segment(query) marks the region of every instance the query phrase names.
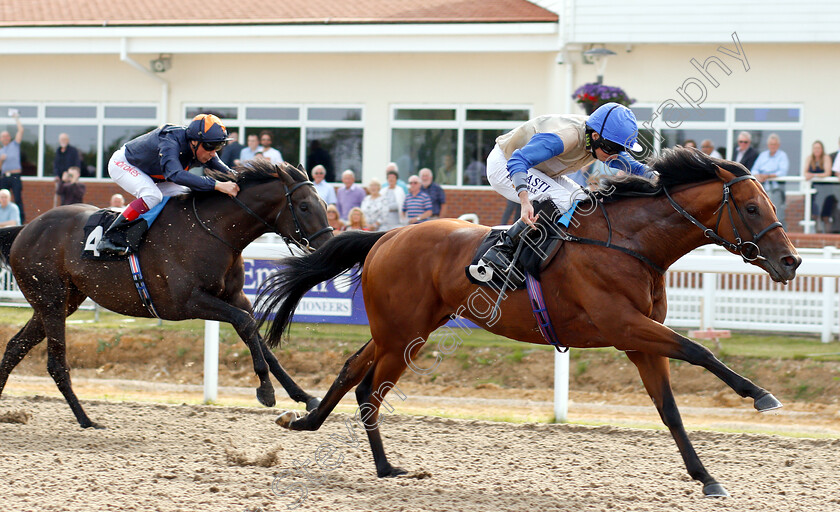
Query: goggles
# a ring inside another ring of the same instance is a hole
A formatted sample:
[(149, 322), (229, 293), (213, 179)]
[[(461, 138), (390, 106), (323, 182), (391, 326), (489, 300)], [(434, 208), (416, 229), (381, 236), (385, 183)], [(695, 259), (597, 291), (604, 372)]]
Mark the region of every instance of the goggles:
[(208, 151), (218, 151), (222, 149), (226, 145), (226, 141), (219, 141), (217, 142), (202, 142), (201, 144), (204, 149)]
[(625, 147), (621, 145), (605, 139), (601, 137), (598, 142), (599, 142), (600, 148), (605, 153), (609, 155), (617, 155), (623, 151), (627, 151)]

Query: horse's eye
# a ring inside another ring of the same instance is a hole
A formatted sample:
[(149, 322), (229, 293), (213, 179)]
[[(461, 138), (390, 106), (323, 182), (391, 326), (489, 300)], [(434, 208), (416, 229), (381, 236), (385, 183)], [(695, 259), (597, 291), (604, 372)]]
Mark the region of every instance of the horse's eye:
[(751, 215), (757, 215), (759, 211), (758, 207), (755, 205), (748, 205), (746, 208), (747, 213)]
[(304, 202), (299, 205), (299, 209), (304, 212), (308, 211), (309, 208), (308, 203)]

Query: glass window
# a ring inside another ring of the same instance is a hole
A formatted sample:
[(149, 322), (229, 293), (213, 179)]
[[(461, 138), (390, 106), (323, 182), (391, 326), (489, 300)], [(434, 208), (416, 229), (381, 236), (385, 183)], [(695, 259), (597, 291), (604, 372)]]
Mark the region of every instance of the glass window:
[(800, 108), (735, 108), (735, 122), (800, 122)]
[(275, 127), (249, 127), (245, 129), (246, 141), (248, 135), (253, 134), (260, 136), (266, 131), (272, 137), (272, 147), (280, 151), (283, 160), (295, 166), (300, 163), (300, 143), (301, 137), (300, 128), (296, 127), (281, 128)]
[(405, 180), (411, 175), (417, 173), (419, 169), (428, 168), (433, 171), (437, 183), (443, 185), (456, 185), (457, 171), (455, 156), (457, 152), (457, 129), (393, 129), (391, 156), (391, 160), (397, 163), (401, 178)]
[(78, 150), (82, 160), (81, 177), (96, 177), (97, 126), (46, 125), (44, 132), (44, 177), (54, 176), (55, 169), (54, 165), (56, 152), (59, 147), (59, 135), (66, 133), (69, 138), (69, 144)]
[(103, 178), (107, 176), (107, 165), (113, 153), (122, 147), (126, 143), (141, 135), (145, 134), (155, 129), (157, 126), (103, 126), (103, 166), (105, 169), (102, 174)]
[(196, 116), (200, 114), (213, 114), (220, 118), (223, 122), (238, 119), (238, 111), (237, 107), (189, 107), (186, 111), (186, 119), (191, 120)]
[(463, 167), (464, 168), (462, 185), (489, 185), (486, 176), (486, 158), (495, 146), (495, 141), (497, 137), (507, 132), (509, 130), (491, 129), (464, 129)]
[(295, 121), (299, 119), (299, 108), (293, 107), (246, 107), (246, 118), (249, 120), (293, 120)]
[(338, 181), (341, 172), (350, 168), (361, 180), (362, 162), (363, 128), (308, 128), (306, 132), (307, 143), (306, 168), (308, 172), (316, 165), (325, 165), (327, 181)]
[[(38, 125), (32, 125), (24, 123), (23, 126), (24, 134), (20, 145), (21, 155), (21, 176), (37, 176), (37, 161), (39, 148), (38, 131)], [(13, 121), (4, 125), (0, 125), (0, 131), (8, 131), (14, 141), (17, 131), (17, 124)]]
[(662, 114), (664, 120), (672, 125), (676, 125), (681, 122), (724, 122), (726, 119), (726, 108), (666, 108)]
[(630, 107), (636, 118), (638, 123), (640, 124), (651, 119), (651, 117), (653, 114), (653, 108), (647, 107)]
[(397, 109), (394, 118), (396, 120), (411, 120), (434, 121), (454, 121), (456, 118), (456, 109)]
[(340, 108), (318, 107), (309, 107), (307, 114), (308, 121), (360, 121), (362, 117), (362, 108)]
[(96, 106), (57, 106), (47, 105), (45, 112), (46, 117), (51, 118), (96, 118)]
[(526, 109), (512, 109), (506, 110), (484, 109), (468, 109), (466, 112), (466, 121), (515, 121), (524, 122), (529, 120), (530, 111)]
[(679, 145), (684, 145), (686, 141), (691, 140), (695, 142), (697, 148), (701, 149), (702, 141), (707, 140), (712, 140), (712, 146), (722, 157), (726, 158), (726, 151), (727, 131), (724, 129), (666, 129), (661, 131), (662, 136), (661, 145), (662, 149)]
[(151, 119), (153, 120), (157, 118), (157, 108), (154, 106), (106, 106), (104, 110), (106, 118), (123, 118), (146, 119)]
[(0, 116), (7, 116), (11, 118), (12, 116), (10, 111), (17, 110), (20, 116), (24, 118), (31, 117), (38, 117), (37, 106), (23, 105), (0, 105)]

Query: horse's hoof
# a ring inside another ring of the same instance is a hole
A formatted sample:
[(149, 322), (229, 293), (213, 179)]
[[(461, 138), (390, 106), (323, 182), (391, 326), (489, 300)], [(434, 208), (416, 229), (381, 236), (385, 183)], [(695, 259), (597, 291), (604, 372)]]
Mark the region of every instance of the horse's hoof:
[(719, 483), (716, 482), (705, 485), (703, 489), (704, 497), (709, 498), (725, 498), (729, 497), (729, 495), (725, 488)]
[(408, 473), (408, 471), (404, 469), (397, 467), (391, 466), (390, 468), (384, 471), (378, 473), (378, 478), (391, 478), (400, 476)]
[(754, 401), (754, 408), (760, 412), (764, 412), (780, 408), (782, 407), (782, 403), (777, 400), (772, 394), (769, 393)]
[(257, 388), (256, 395), (257, 399), (262, 406), (270, 407), (274, 407), (275, 403), (276, 403), (273, 388), (270, 384), (266, 386), (261, 386)]
[(321, 401), (320, 399), (316, 397), (312, 397), (311, 399), (306, 402), (306, 411), (309, 412), (313, 411), (315, 409), (320, 405)]
[(92, 428), (96, 430), (104, 430), (107, 428), (106, 427), (95, 422), (91, 421), (89, 424), (85, 425), (81, 425), (81, 427), (85, 429), (90, 428)]
[(276, 424), (284, 428), (291, 430), (291, 423), (301, 418), (300, 414), (296, 411), (286, 411), (278, 416), (275, 421)]

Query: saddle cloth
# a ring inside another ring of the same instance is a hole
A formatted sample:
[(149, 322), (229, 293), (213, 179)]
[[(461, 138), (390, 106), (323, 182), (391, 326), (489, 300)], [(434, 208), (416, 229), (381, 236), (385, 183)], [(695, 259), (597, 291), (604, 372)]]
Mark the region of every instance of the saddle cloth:
[(84, 227), (84, 236), (85, 241), (82, 252), (82, 258), (86, 259), (104, 261), (114, 261), (125, 260), (130, 253), (136, 253), (139, 249), (147, 230), (152, 224), (170, 198), (165, 196), (160, 203), (139, 217), (124, 229), (113, 233), (114, 240), (130, 247), (129, 253), (124, 255), (109, 255), (101, 254), (95, 249), (104, 232), (122, 212), (108, 208), (99, 210), (90, 216)]
[(494, 228), (485, 237), (480, 244), (473, 258), (470, 266), (465, 267), (465, 272), (468, 279), (474, 284), (486, 286), (496, 289), (500, 289), (507, 278), (507, 289), (512, 290), (526, 289), (525, 275), (529, 274), (539, 280), (540, 273), (554, 257), (561, 247), (563, 240), (559, 233), (558, 225), (549, 226), (550, 219), (557, 216), (556, 208), (552, 201), (544, 201), (534, 204), (535, 213), (540, 217), (536, 223), (539, 228), (530, 230), (521, 237), (521, 249), (518, 257), (509, 276), (505, 276), (501, 269), (492, 266), (492, 279), (483, 281), (478, 279), (471, 273), (470, 269), (475, 267), (490, 247), (497, 243), (508, 227)]

